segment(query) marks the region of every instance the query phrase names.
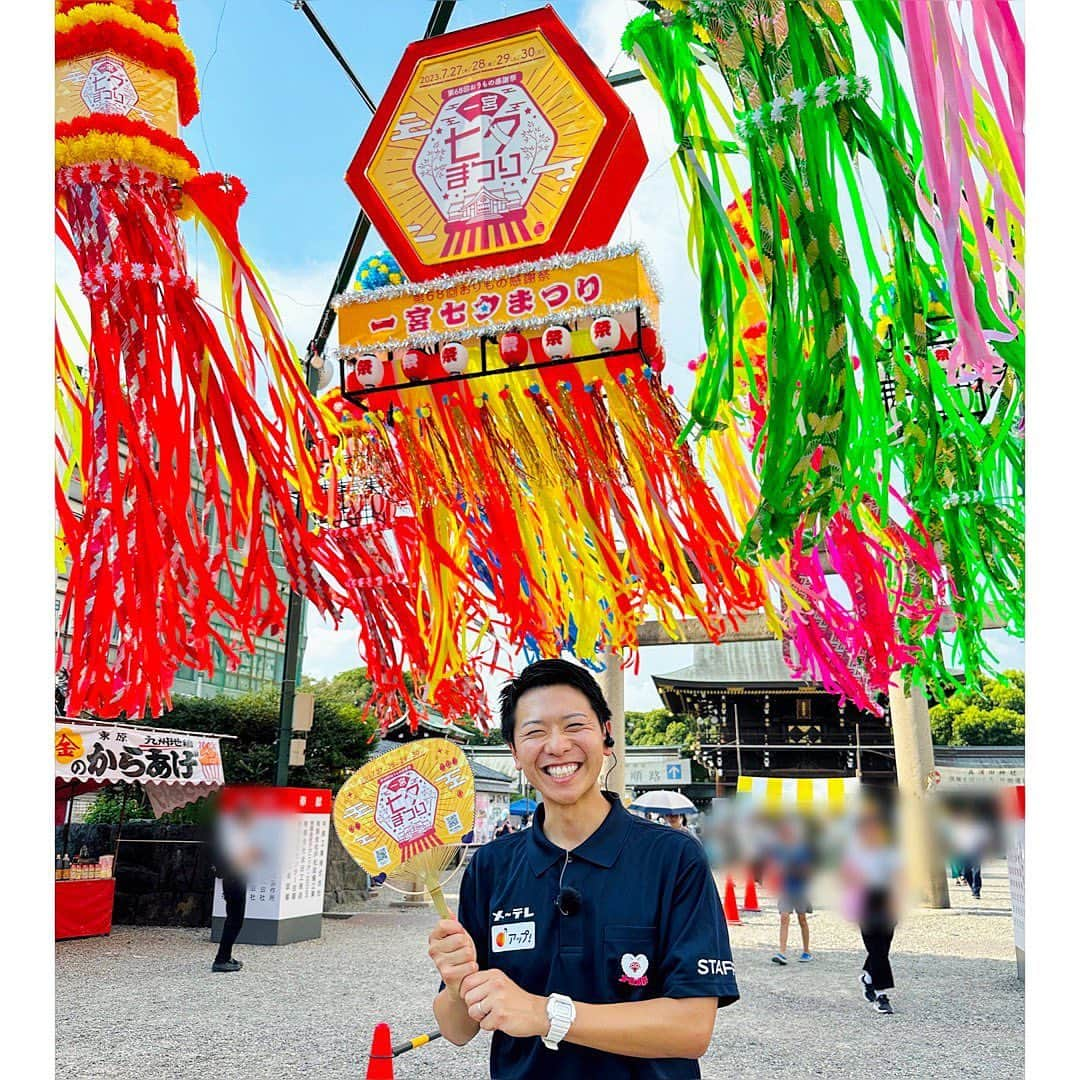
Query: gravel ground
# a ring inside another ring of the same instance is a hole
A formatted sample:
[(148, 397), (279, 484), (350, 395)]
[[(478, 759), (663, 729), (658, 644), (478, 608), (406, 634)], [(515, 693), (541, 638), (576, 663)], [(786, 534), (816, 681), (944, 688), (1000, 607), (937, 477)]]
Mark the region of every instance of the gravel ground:
[[(237, 975), (211, 975), (209, 930), (117, 927), (110, 937), (56, 944), (57, 1078), (132, 1080), (276, 1077), (361, 1078), (375, 1022), (389, 1020), (395, 1040), (432, 1029), (431, 999), (437, 983), (426, 950), (430, 913), (396, 910), (380, 895), (361, 914), (345, 920), (324, 919), (322, 939), (281, 948), (237, 947), (246, 967)], [(1016, 979), (1007, 878), (1003, 862), (987, 866), (981, 901), (954, 887), (951, 912), (913, 911), (897, 930), (892, 956), (897, 985), (894, 1017), (880, 1016), (863, 1000), (856, 979), (863, 958), (857, 932), (831, 911), (811, 915), (813, 964), (771, 965), (778, 923), (775, 904), (763, 900), (764, 912), (730, 929), (742, 1000), (719, 1012), (712, 1045), (701, 1066), (704, 1078), (901, 1077), (995, 1077), (1017, 1075), (1023, 1068), (1024, 985)], [(486, 1077), (488, 1040), (483, 1034), (464, 1049), (440, 1041), (397, 1059), (398, 1079)], [(798, 942), (795, 924), (789, 954)]]

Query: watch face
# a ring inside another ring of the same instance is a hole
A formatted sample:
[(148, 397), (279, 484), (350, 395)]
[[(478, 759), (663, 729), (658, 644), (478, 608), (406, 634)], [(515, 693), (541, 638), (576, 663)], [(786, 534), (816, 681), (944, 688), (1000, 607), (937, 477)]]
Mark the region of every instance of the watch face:
[(556, 1000), (554, 1001), (549, 1001), (547, 1010), (549, 1019), (570, 1020), (573, 1014), (572, 1007), (568, 1002)]

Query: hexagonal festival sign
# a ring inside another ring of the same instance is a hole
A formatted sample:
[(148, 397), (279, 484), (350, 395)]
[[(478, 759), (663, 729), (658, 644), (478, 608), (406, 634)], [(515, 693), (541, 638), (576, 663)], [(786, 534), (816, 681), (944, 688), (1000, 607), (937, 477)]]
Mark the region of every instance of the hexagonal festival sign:
[(422, 280), (475, 267), (513, 263), (607, 244), (646, 164), (646, 155), (633, 115), (550, 7), (410, 44), (346, 174), (347, 181), (409, 279)]

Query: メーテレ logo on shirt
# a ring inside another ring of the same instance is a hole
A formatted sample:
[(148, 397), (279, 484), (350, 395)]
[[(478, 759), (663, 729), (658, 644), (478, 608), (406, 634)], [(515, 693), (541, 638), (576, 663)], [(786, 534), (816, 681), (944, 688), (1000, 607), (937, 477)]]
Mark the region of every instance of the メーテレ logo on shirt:
[(499, 909), (492, 913), (492, 922), (500, 922), (505, 920), (528, 919), (534, 918), (534, 914), (530, 906), (524, 906), (518, 908), (505, 910)]

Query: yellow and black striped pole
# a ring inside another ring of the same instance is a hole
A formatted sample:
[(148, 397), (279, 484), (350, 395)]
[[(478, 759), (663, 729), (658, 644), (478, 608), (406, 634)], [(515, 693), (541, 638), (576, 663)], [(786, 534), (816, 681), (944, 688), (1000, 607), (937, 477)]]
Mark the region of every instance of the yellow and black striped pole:
[(392, 1049), (392, 1054), (395, 1058), (400, 1055), (414, 1049), (418, 1048), (442, 1037), (440, 1031), (435, 1031), (426, 1034), (420, 1035), (399, 1044)]

